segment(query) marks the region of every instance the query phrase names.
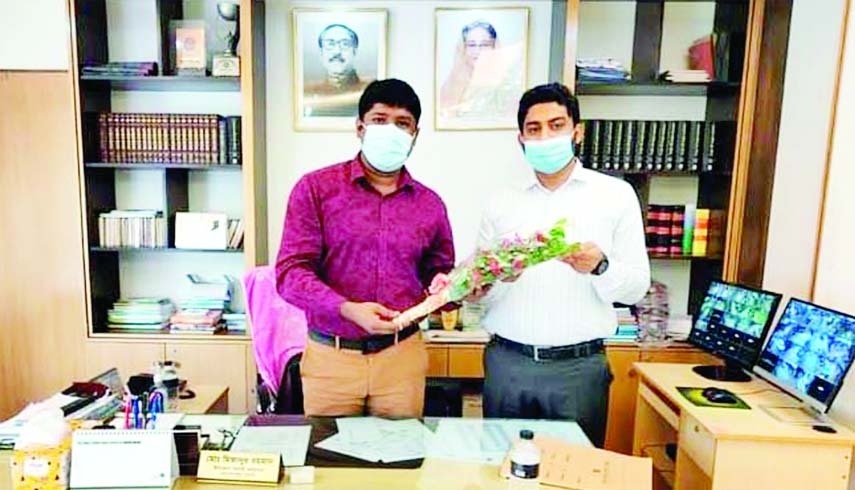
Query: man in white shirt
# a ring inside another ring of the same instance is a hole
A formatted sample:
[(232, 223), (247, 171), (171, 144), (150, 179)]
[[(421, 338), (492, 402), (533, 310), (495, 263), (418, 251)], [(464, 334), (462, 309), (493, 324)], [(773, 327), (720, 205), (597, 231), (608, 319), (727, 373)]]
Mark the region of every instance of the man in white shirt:
[(650, 271), (639, 201), (632, 187), (622, 180), (584, 168), (573, 152), (582, 139), (578, 101), (565, 86), (556, 83), (534, 87), (521, 97), (518, 114), (519, 139), (527, 162), (534, 168), (531, 177), (515, 189), (501, 193), (486, 208), (479, 232), (479, 246), (486, 246), (502, 239), (548, 229), (563, 217), (567, 219), (567, 240), (582, 243), (581, 250), (560, 260), (549, 261), (526, 270), (513, 281), (497, 284), (481, 298), (487, 308), (483, 326), (494, 335), (485, 352), (484, 412), (489, 417), (566, 419), (577, 421), (594, 444), (601, 447), (604, 442), (609, 385), (612, 379), (603, 350), (603, 338), (614, 332), (617, 323), (612, 303), (634, 304), (644, 296), (650, 284)]

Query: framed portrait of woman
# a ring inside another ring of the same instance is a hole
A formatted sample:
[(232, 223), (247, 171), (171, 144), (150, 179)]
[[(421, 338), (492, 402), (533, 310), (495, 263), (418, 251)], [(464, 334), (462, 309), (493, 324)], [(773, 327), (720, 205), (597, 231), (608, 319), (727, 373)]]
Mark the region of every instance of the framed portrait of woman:
[(525, 89), (527, 72), (529, 9), (524, 7), (468, 8), (437, 8), (435, 14), (435, 125), (438, 130), (495, 129), (516, 128), (516, 111), (519, 99)]
[(387, 9), (326, 10), (297, 8), (292, 11), (293, 76), (295, 128), (299, 130), (353, 130), (358, 111), (358, 101), (365, 87), (374, 80), (386, 78)]

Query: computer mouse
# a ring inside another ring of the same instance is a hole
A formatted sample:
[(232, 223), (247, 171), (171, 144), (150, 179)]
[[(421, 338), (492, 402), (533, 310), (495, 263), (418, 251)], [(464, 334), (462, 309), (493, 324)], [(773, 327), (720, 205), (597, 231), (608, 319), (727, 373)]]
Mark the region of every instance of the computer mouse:
[(724, 404), (733, 404), (737, 403), (737, 399), (729, 392), (720, 388), (708, 387), (703, 390), (702, 396), (710, 402)]

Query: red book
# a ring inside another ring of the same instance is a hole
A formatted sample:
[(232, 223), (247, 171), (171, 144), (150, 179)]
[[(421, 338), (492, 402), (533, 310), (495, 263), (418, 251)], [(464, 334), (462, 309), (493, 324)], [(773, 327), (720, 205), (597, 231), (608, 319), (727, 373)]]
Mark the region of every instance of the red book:
[(707, 72), (711, 80), (715, 78), (714, 67), (714, 44), (712, 35), (707, 35), (695, 41), (688, 50), (689, 58), (689, 64), (691, 69), (703, 70)]

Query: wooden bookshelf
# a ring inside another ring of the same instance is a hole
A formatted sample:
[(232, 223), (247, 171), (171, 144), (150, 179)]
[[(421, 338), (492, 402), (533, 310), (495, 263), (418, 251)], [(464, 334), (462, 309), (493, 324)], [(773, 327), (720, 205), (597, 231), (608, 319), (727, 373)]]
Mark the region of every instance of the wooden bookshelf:
[[(83, 225), (88, 326), (85, 345), (86, 356), (127, 367), (123, 359), (127, 349), (142, 348), (155, 359), (170, 359), (186, 366), (194, 384), (221, 383), (205, 365), (213, 359), (230, 370), (229, 406), (240, 412), (254, 409), (255, 368), (248, 334), (242, 331), (220, 334), (130, 330), (118, 331), (107, 329), (107, 310), (122, 296), (128, 267), (147, 268), (149, 264), (212, 277), (226, 273), (235, 277), (237, 291), (244, 272), (267, 261), (265, 138), (265, 77), (264, 68), (265, 20), (264, 3), (259, 0), (240, 0), (241, 37), (238, 47), (241, 64), (240, 77), (195, 77), (173, 76), (169, 66), (168, 34), (170, 21), (186, 19), (183, 0), (154, 0), (157, 5), (150, 23), (150, 38), (160, 40), (157, 76), (82, 75), (79, 67), (123, 60), (108, 57), (109, 36), (135, 35), (127, 25), (107, 19), (107, 0), (73, 0), (72, 5), (73, 31), (73, 70), (79, 130), (81, 202), (84, 216)], [(241, 117), (240, 164), (171, 163), (138, 161), (123, 162), (103, 161), (97, 124), (99, 112), (119, 112), (182, 113), (172, 94), (194, 99), (194, 107), (204, 107), (205, 101), (211, 100), (210, 114)], [(157, 209), (166, 218), (167, 246), (155, 248), (99, 247), (98, 216), (116, 208), (141, 207), (130, 203), (141, 194), (147, 203), (159, 202)], [(218, 212), (216, 192), (228, 192), (239, 211), (230, 203), (229, 219), (242, 219), (244, 227), (243, 246), (237, 249), (197, 250), (175, 248), (175, 213), (185, 211)], [(157, 291), (159, 276), (154, 274), (134, 276), (146, 291)], [(209, 37), (215, 32), (209, 14), (216, 9), (216, 0), (201, 1), (205, 18)], [(137, 191), (137, 197), (122, 195), (141, 181), (149, 187)], [(109, 5), (111, 9), (133, 8), (133, 4), (122, 2)], [(160, 198), (150, 193), (150, 186), (159, 179), (161, 183), (156, 190)], [(237, 259), (241, 272), (224, 272), (234, 268)], [(217, 190), (205, 188), (216, 183)], [(205, 254), (202, 262), (196, 254)], [(211, 195), (200, 199), (199, 193)]]
[[(654, 179), (685, 178), (690, 189), (697, 187), (696, 207), (725, 211), (727, 217), (724, 227), (724, 252), (721, 256), (703, 257), (650, 256), (654, 263), (682, 261), (689, 263), (688, 312), (693, 315), (698, 308), (712, 279), (735, 281), (758, 287), (762, 285), (762, 258), (765, 254), (765, 236), (771, 204), (771, 183), (774, 172), (777, 135), (772, 132), (780, 116), (782, 78), (788, 33), (785, 24), (792, 6), (789, 2), (730, 0), (715, 0), (710, 32), (732, 32), (731, 40), (742, 48), (730, 53), (733, 57), (724, 73), (716, 74), (715, 80), (704, 84), (669, 83), (659, 80), (660, 72), (669, 67), (660, 67), (666, 3), (674, 1), (691, 2), (696, 0), (623, 1), (634, 4), (635, 13), (632, 38), (633, 42), (629, 80), (622, 83), (598, 83), (578, 80), (575, 68), (576, 60), (586, 55), (578, 52), (578, 38), (586, 26), (581, 4), (590, 0), (569, 0), (565, 6), (554, 9), (555, 15), (564, 15), (563, 59), (552, 59), (553, 68), (562, 66), (564, 83), (575, 88), (577, 95), (591, 97), (676, 96), (705, 98), (705, 111), (700, 120), (724, 125), (726, 137), (717, 130), (715, 154), (721, 160), (713, 172), (627, 170), (598, 168), (594, 170), (623, 178), (635, 188), (644, 210), (650, 204), (659, 204), (649, 199)], [(607, 120), (636, 119), (661, 120), (655, 111), (642, 118), (637, 116), (622, 118), (612, 110)], [(760, 87), (760, 80), (775, 80), (770, 91)], [(586, 113), (583, 99), (582, 119), (599, 119)], [(762, 140), (755, 136), (758, 129), (763, 133)]]

